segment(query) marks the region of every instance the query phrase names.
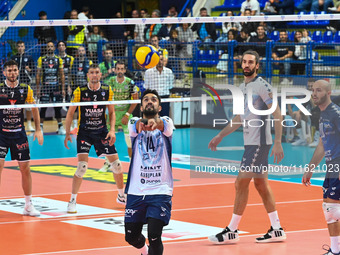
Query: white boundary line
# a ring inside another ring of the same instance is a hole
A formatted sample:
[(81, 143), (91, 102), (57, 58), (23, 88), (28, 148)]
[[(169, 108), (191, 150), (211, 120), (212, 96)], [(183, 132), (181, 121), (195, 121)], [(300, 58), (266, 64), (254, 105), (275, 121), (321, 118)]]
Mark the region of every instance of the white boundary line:
[[(132, 246), (115, 246), (117, 247), (113, 247), (95, 248), (78, 250), (62, 251), (53, 252), (39, 253), (23, 254), (26, 255), (35, 255), (54, 254), (61, 254), (78, 252), (95, 251), (105, 250), (116, 249), (129, 248), (133, 249)], [(169, 241), (164, 241), (164, 245), (179, 244), (185, 243), (200, 242), (204, 241), (208, 242), (209, 241), (205, 238), (202, 238), (198, 239), (182, 241), (173, 241), (175, 242)], [(284, 232), (287, 234), (300, 233), (309, 232), (322, 231), (326, 231), (327, 229), (328, 228), (324, 228), (320, 229), (302, 230), (290, 231)], [(262, 235), (264, 233), (259, 233), (261, 234), (240, 235), (241, 238), (249, 237), (258, 236)], [(215, 245), (211, 245), (212, 248)]]
[[(33, 223), (51, 221), (63, 221), (70, 220), (76, 217), (78, 218), (76, 219), (85, 219), (109, 217), (114, 217), (123, 216), (124, 212), (121, 208), (122, 212), (112, 213), (108, 214), (108, 213), (103, 214), (89, 215), (79, 215), (81, 216), (73, 215), (69, 215), (69, 217), (65, 216), (66, 217), (46, 218), (42, 218), (36, 217), (31, 220), (25, 221), (0, 222), (0, 225), (11, 224), (29, 223)], [(197, 210), (205, 210), (214, 209), (231, 208), (235, 206), (233, 205), (224, 205), (220, 206), (215, 206), (203, 207), (189, 208), (177, 209), (173, 209), (172, 212), (190, 211)], [(304, 200), (288, 201), (276, 202), (276, 205), (284, 204), (305, 203), (316, 202), (320, 202), (323, 200), (321, 199), (313, 199), (311, 200)], [(254, 204), (247, 204), (247, 206), (263, 206), (263, 203), (256, 203)], [(120, 210), (119, 207), (118, 210)]]

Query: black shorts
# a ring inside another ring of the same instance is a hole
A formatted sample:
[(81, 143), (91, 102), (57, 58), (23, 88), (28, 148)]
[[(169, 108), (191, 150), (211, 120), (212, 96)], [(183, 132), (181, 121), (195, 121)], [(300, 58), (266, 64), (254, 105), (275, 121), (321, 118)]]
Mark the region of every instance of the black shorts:
[(114, 145), (110, 146), (109, 144), (109, 140), (105, 139), (108, 133), (107, 129), (100, 133), (94, 133), (96, 134), (87, 131), (79, 130), (77, 138), (77, 153), (80, 154), (84, 154), (84, 153), (88, 154), (92, 145), (94, 145), (94, 146), (97, 156), (104, 156), (118, 154)]
[(340, 164), (340, 158), (337, 158), (333, 160), (326, 163), (327, 167), (327, 170), (325, 178), (323, 185), (323, 198), (330, 198), (336, 200), (340, 200), (340, 182), (339, 178)]
[(63, 98), (62, 93), (60, 90), (53, 90), (53, 88), (52, 87), (51, 91), (43, 91), (41, 92), (40, 101), (42, 103), (50, 103), (48, 102), (58, 103), (63, 102)]
[(127, 202), (125, 212), (125, 217), (124, 222), (130, 222), (135, 223), (140, 222), (146, 224), (148, 218), (153, 218), (161, 220), (164, 222), (164, 225), (168, 225), (171, 216), (172, 202), (172, 196), (166, 195), (146, 195), (144, 196), (127, 194)]
[(29, 146), (27, 138), (25, 131), (21, 131), (19, 132), (13, 133), (13, 134), (9, 132), (0, 132), (0, 159), (5, 159), (6, 156), (8, 152), (9, 148), (11, 152), (11, 159), (14, 160), (22, 161), (26, 161), (30, 160), (30, 155)]

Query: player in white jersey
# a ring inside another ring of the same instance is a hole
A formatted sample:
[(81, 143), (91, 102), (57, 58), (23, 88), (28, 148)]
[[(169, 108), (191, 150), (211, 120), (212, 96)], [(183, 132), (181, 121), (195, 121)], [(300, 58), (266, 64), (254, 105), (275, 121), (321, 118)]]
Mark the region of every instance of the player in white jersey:
[[(261, 237), (256, 238), (256, 242), (275, 242), (285, 240), (286, 236), (281, 226), (276, 209), (274, 196), (268, 182), (268, 172), (263, 170), (268, 169), (268, 156), (272, 143), (269, 121), (264, 121), (271, 116), (259, 116), (250, 112), (247, 102), (245, 102), (245, 114), (235, 116), (230, 124), (211, 140), (208, 146), (212, 151), (216, 151), (216, 147), (222, 140), (226, 136), (235, 131), (244, 123), (243, 129), (245, 150), (243, 156), (239, 173), (235, 183), (236, 194), (232, 218), (229, 225), (221, 232), (213, 236), (209, 236), (209, 241), (216, 244), (237, 242), (239, 238), (237, 229), (242, 216), (247, 204), (249, 191), (249, 183), (254, 177), (254, 183), (257, 190), (260, 195), (271, 222), (271, 227), (267, 233)], [(252, 94), (254, 108), (258, 110), (264, 110), (272, 108), (272, 87), (263, 79), (257, 76), (259, 65), (259, 56), (257, 52), (253, 51), (246, 51), (243, 55), (241, 61), (244, 77), (244, 82), (239, 86), (243, 90), (245, 101), (247, 101), (246, 88), (252, 87)], [(279, 163), (284, 156), (281, 141), (282, 128), (281, 121), (275, 121), (275, 138), (271, 156), (274, 155), (274, 162)], [(282, 120), (281, 112), (278, 106), (273, 113), (273, 119)], [(263, 123), (262, 127), (253, 127), (260, 126), (259, 123)]]
[[(131, 118), (128, 125), (133, 150), (125, 192), (127, 195), (127, 201), (125, 213), (125, 240), (140, 251), (142, 255), (152, 254), (153, 255), (159, 255), (163, 254), (163, 246), (161, 238), (163, 227), (169, 223), (172, 204), (171, 200), (173, 191), (173, 182), (171, 162), (172, 144), (172, 137), (174, 126), (172, 120), (168, 117), (159, 117), (161, 99), (156, 90), (147, 89), (143, 94), (141, 101), (141, 111), (143, 114), (143, 119), (137, 117)], [(148, 231), (149, 249), (145, 242), (145, 238), (141, 233), (144, 224), (148, 224)]]

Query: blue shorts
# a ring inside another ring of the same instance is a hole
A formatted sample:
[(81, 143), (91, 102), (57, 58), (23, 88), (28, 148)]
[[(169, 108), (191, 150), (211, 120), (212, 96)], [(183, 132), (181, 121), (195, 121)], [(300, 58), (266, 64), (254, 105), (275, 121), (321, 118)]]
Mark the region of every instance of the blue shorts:
[(25, 131), (21, 131), (13, 133), (9, 132), (0, 132), (0, 159), (5, 159), (6, 156), (8, 152), (9, 148), (11, 152), (11, 159), (14, 160), (22, 161), (26, 161), (30, 160), (30, 156), (29, 145)]
[(262, 168), (268, 169), (268, 157), (271, 146), (272, 145), (245, 145), (245, 150), (242, 159), (240, 169), (240, 171), (243, 171), (253, 173), (263, 173), (261, 172), (265, 169)]
[(327, 166), (327, 170), (325, 179), (323, 185), (323, 198), (328, 198), (336, 200), (340, 200), (340, 185), (339, 174), (340, 162), (340, 158), (337, 158), (331, 161), (327, 162), (326, 161)]
[(172, 197), (168, 195), (147, 195), (143, 196), (131, 195), (127, 195), (127, 202), (125, 212), (125, 222), (130, 222), (134, 223), (141, 222), (145, 224), (147, 223), (147, 218), (153, 218), (161, 220), (164, 222), (164, 225), (168, 225), (171, 216), (172, 200), (171, 202)]
[(94, 146), (97, 156), (104, 156), (118, 154), (114, 145), (110, 146), (109, 144), (109, 140), (105, 139), (108, 133), (107, 129), (102, 131), (104, 132), (94, 134), (87, 131), (85, 131), (79, 130), (77, 138), (77, 153), (79, 154), (86, 153), (88, 154), (92, 145), (94, 145)]

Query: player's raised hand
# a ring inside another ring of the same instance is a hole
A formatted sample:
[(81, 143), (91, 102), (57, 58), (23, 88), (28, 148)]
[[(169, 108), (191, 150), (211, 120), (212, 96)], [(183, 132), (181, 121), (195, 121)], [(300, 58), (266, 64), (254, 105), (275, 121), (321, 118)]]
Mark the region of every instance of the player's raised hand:
[(105, 139), (108, 139), (109, 140), (109, 144), (110, 146), (114, 145), (114, 144), (116, 140), (116, 136), (114, 131), (109, 131)]
[(213, 151), (215, 151), (218, 149), (216, 148), (218, 144), (222, 141), (223, 138), (220, 136), (218, 135), (216, 136), (209, 142), (208, 147), (210, 149)]
[(72, 143), (73, 142), (71, 137), (70, 134), (66, 134), (64, 142), (64, 146), (68, 149), (69, 149), (68, 145), (68, 141), (70, 141)]

